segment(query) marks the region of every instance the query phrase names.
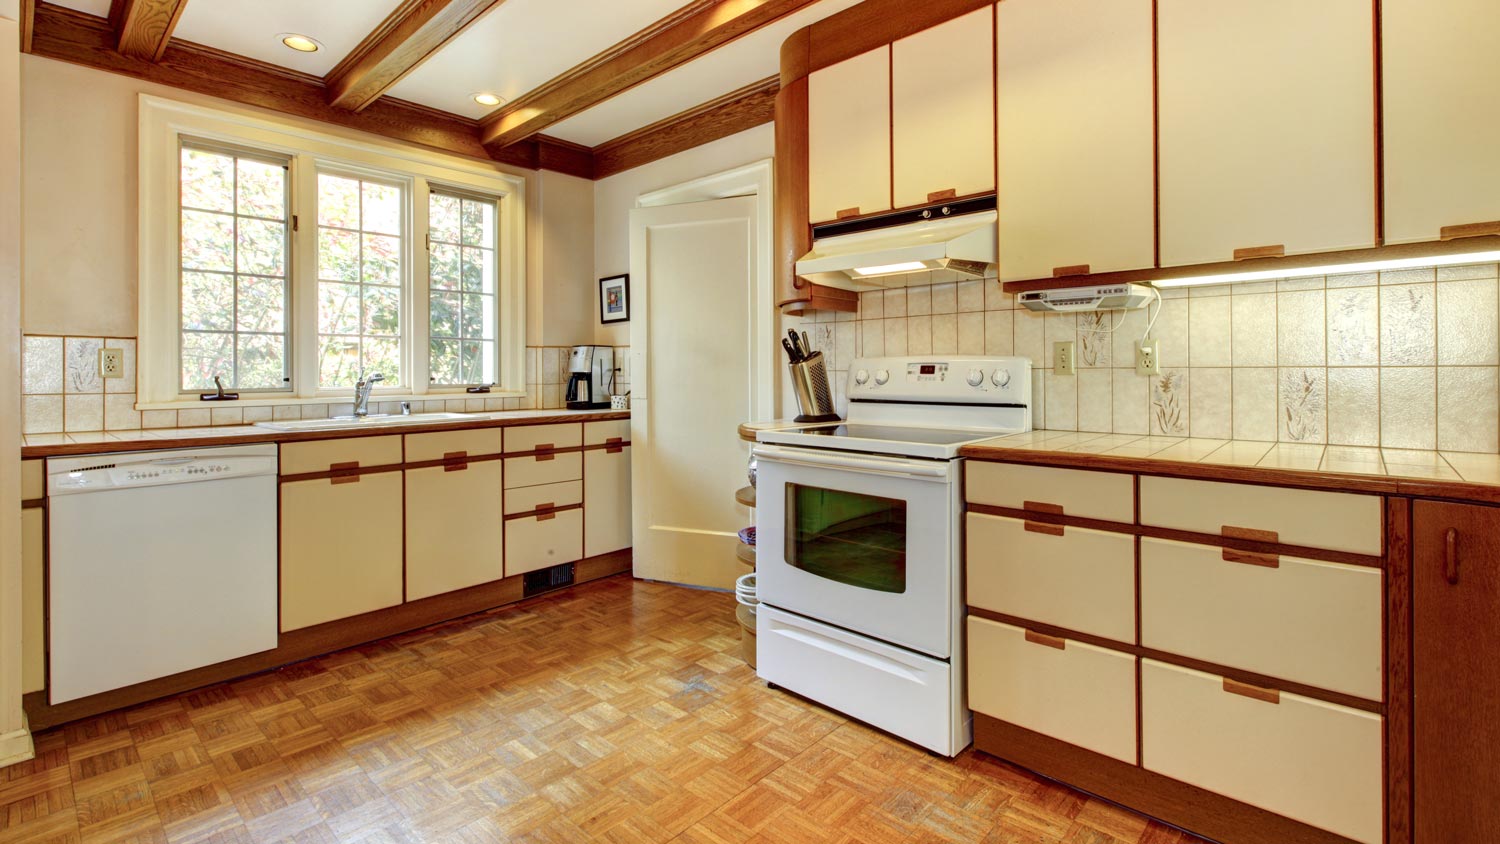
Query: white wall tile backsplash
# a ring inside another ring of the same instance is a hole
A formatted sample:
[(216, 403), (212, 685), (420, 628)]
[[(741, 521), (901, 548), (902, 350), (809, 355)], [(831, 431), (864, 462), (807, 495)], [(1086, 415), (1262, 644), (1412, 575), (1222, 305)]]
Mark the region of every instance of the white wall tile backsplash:
[[(1035, 367), (1033, 407), (1036, 426), (1053, 429), (1494, 453), (1500, 450), (1500, 290), (1496, 263), (1168, 290), (1152, 333), (1161, 343), (1162, 375), (1148, 379), (1134, 375), (1134, 345), (1146, 327), (1147, 310), (1104, 314), (1041, 314), (1020, 309), (994, 279), (956, 281), (944, 273), (932, 273), (931, 284), (862, 294), (859, 314), (820, 313), (783, 322), (808, 332), (814, 347), (828, 355), (836, 396), (843, 413), (849, 365), (853, 358), (902, 354), (1015, 354), (1031, 358)], [(1066, 340), (1077, 343), (1078, 375), (1057, 377), (1050, 373), (1052, 343)]]
[[(215, 407), (141, 411), (136, 408), (136, 340), (129, 338), (85, 338), (30, 335), (23, 338), (22, 383), (23, 431), (27, 434), (73, 433), (250, 424), (265, 420), (312, 419), (351, 412), (348, 403), (310, 403), (267, 406)], [(413, 412), (472, 412), (561, 408), (565, 405), (568, 347), (526, 347), (524, 368), (526, 388), (525, 397), (444, 398), (413, 402)], [(122, 350), (123, 377), (103, 380), (99, 374), (99, 351), (105, 348)], [(628, 347), (615, 348), (615, 364), (621, 371), (613, 392), (621, 394), (630, 391)], [(848, 324), (842, 341), (848, 358), (853, 359), (856, 340), (853, 323)], [(372, 412), (400, 413), (399, 402), (376, 402)]]

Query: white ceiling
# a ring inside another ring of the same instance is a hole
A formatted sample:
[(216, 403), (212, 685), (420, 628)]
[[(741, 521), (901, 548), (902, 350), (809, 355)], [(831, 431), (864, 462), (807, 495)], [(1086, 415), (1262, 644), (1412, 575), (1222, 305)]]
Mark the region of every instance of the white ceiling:
[(480, 117), (493, 109), (474, 103), (472, 93), (492, 92), (510, 101), (686, 5), (686, 0), (508, 0), (468, 28), (387, 92), (391, 95), (468, 117)]
[(856, 4), (861, 0), (822, 0), (816, 4), (719, 48), (696, 60), (633, 88), (603, 103), (544, 130), (548, 135), (588, 146), (594, 146), (687, 110), (779, 72), (780, 45), (796, 30)]
[[(174, 32), (174, 37), (318, 76), (324, 75), (381, 23), (401, 0), (205, 0), (190, 0)], [(301, 53), (282, 45), (279, 35), (293, 33), (311, 37), (324, 47), (315, 53)]]

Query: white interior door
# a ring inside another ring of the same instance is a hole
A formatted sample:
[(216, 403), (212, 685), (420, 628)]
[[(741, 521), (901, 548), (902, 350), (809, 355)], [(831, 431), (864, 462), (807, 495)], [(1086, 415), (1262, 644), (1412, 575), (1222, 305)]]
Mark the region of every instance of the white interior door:
[(735, 559), (736, 532), (745, 524), (745, 513), (734, 501), (734, 489), (744, 485), (747, 448), (736, 436), (736, 426), (754, 417), (755, 365), (752, 319), (757, 303), (757, 198), (737, 197), (670, 206), (639, 208), (632, 210), (630, 259), (633, 297), (631, 326), (634, 574), (638, 577), (727, 589), (742, 569)]

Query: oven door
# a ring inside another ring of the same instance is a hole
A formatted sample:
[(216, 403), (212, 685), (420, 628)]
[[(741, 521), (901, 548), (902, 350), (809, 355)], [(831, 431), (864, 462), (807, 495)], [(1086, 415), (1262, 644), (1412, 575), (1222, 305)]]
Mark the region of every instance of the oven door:
[(926, 460), (761, 444), (753, 450), (758, 460), (757, 503), (757, 598), (767, 604), (943, 659), (951, 656), (956, 574), (956, 543), (959, 484), (958, 461)]

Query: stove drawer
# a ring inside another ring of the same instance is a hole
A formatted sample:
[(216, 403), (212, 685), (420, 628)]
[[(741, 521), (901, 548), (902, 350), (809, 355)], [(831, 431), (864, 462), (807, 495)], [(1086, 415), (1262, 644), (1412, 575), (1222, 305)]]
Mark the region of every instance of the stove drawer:
[(951, 664), (762, 604), (757, 611), (757, 673), (760, 678), (862, 721), (950, 757), (969, 743), (965, 725), (954, 723), (958, 715)]
[(1038, 523), (971, 512), (967, 516), (967, 601), (970, 606), (1133, 644), (1135, 639), (1135, 552), (1133, 535)]
[(1025, 509), (1062, 513), (1066, 515), (1129, 524), (1134, 522), (1134, 479), (1132, 475), (1098, 471), (1066, 469), (1017, 464), (970, 461), (966, 464), (966, 502), (1020, 510)]
[(1132, 656), (1071, 640), (1040, 636), (1018, 627), (970, 616), (967, 620), (969, 704), (974, 711), (1135, 765), (1136, 761), (1136, 659)]

